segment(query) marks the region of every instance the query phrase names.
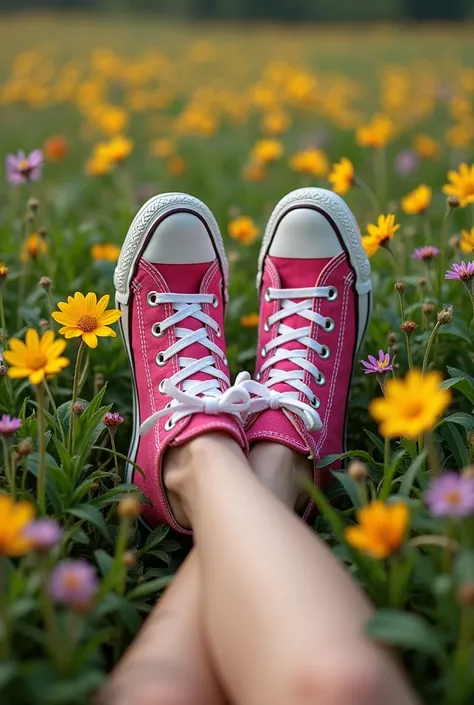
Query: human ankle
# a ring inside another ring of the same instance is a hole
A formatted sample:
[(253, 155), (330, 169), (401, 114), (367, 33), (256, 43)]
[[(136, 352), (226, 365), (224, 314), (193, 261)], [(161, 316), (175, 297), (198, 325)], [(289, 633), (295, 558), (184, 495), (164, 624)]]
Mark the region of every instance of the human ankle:
[(298, 509), (307, 499), (307, 492), (301, 489), (301, 476), (312, 478), (312, 467), (310, 461), (303, 455), (279, 443), (262, 442), (254, 445), (251, 450), (249, 457), (249, 461), (256, 475), (269, 490), (289, 507)]

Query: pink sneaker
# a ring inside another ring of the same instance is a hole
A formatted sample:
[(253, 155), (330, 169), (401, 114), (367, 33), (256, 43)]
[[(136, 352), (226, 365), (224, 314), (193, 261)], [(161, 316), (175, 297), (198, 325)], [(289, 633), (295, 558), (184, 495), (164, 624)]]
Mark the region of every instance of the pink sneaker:
[(224, 320), (227, 297), (227, 264), (221, 235), (213, 215), (202, 202), (186, 194), (172, 193), (153, 197), (141, 208), (132, 223), (121, 251), (114, 277), (117, 307), (123, 311), (120, 327), (131, 368), (134, 393), (134, 429), (129, 456), (143, 471), (144, 477), (129, 464), (126, 478), (139, 486), (152, 505), (143, 508), (143, 517), (148, 524), (155, 525), (166, 522), (179, 531), (190, 534), (176, 522), (167, 500), (162, 477), (163, 456), (169, 446), (178, 446), (204, 433), (223, 432), (230, 434), (246, 452), (247, 444), (240, 417), (249, 407), (249, 395), (243, 388), (230, 388), (224, 333)]
[[(252, 395), (252, 412), (247, 423), (247, 437), (250, 445), (260, 441), (274, 441), (310, 456), (314, 462), (314, 482), (321, 488), (331, 478), (328, 467), (320, 471), (316, 465), (323, 456), (344, 453), (347, 408), (354, 365), (369, 322), (371, 305), (370, 265), (362, 247), (359, 230), (351, 211), (342, 199), (333, 192), (318, 188), (303, 188), (290, 193), (281, 200), (270, 217), (260, 253), (257, 286), (260, 298), (260, 321), (255, 382), (248, 380), (242, 384)], [(305, 511), (304, 518), (309, 520), (315, 512), (312, 502)], [(333, 465), (333, 469), (340, 467), (340, 462)]]

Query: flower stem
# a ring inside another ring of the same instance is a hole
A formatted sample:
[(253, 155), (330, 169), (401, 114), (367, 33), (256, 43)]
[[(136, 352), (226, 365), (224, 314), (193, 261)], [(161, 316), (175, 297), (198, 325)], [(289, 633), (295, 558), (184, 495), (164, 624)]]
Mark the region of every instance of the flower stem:
[(6, 661), (8, 657), (10, 648), (9, 643), (9, 627), (7, 617), (7, 558), (3, 556), (0, 556), (0, 662)]
[(45, 423), (44, 410), (44, 390), (42, 385), (36, 385), (37, 403), (37, 418), (38, 446), (39, 456), (37, 482), (37, 499), (40, 510), (42, 514), (46, 514), (46, 497), (45, 493), (46, 471), (45, 461), (46, 455)]
[(2, 331), (0, 338), (0, 342), (2, 349), (4, 349), (8, 336), (6, 325), (6, 322), (4, 310), (3, 294), (0, 288), (0, 323)]
[(381, 209), (384, 210), (386, 206), (386, 152), (384, 148), (380, 148), (375, 152), (374, 159), (374, 168), (377, 187), (378, 201)]
[(366, 194), (371, 205), (373, 210), (373, 214), (374, 218), (378, 215), (380, 208), (378, 199), (376, 195), (372, 189), (361, 179), (357, 176), (355, 180), (355, 184), (360, 187), (365, 194)]
[(48, 288), (47, 294), (48, 302), (49, 303), (50, 323), (51, 330), (55, 331), (55, 322), (52, 316), (52, 314), (55, 308), (54, 305), (51, 292)]
[(115, 432), (110, 428), (109, 427), (109, 432), (112, 451), (113, 451), (113, 455), (115, 470), (116, 474), (119, 475), (118, 459), (117, 454), (114, 435), (115, 437)]
[(58, 424), (62, 440), (65, 444), (65, 436), (63, 427), (59, 416), (57, 407), (54, 398), (50, 389), (45, 379), (44, 382), (44, 387), (46, 391), (49, 400)]
[(469, 684), (471, 677), (471, 648), (474, 635), (474, 607), (471, 605), (464, 605), (460, 614), (460, 628), (458, 642), (454, 656), (453, 681), (453, 703), (463, 703), (468, 701), (464, 699), (468, 696)]
[(425, 244), (430, 246), (432, 237), (430, 220), (428, 215), (426, 211), (423, 214), (423, 228), (425, 239)]
[(440, 254), (440, 259), (438, 275), (438, 297), (439, 307), (442, 308), (442, 291), (443, 279), (446, 269), (447, 226), (449, 217), (452, 209), (448, 207), (444, 215), (441, 227)]
[(427, 450), (428, 462), (428, 466), (434, 476), (439, 476), (442, 472), (439, 456), (434, 439), (431, 433), (427, 433), (425, 436), (425, 445)]
[(422, 374), (425, 376), (428, 363), (431, 348), (436, 337), (439, 329), (441, 325), (440, 321), (438, 321), (433, 329), (426, 348), (422, 368)]
[(72, 452), (73, 447), (75, 415), (73, 411), (73, 407), (77, 399), (81, 368), (82, 364), (82, 359), (85, 348), (85, 343), (81, 340), (76, 359), (73, 383), (72, 396), (69, 431), (68, 446), (69, 451)]
[(12, 474), (10, 462), (10, 444), (3, 436), (1, 440), (2, 442), (4, 459), (5, 473), (10, 489), (13, 498), (14, 498), (14, 494)]

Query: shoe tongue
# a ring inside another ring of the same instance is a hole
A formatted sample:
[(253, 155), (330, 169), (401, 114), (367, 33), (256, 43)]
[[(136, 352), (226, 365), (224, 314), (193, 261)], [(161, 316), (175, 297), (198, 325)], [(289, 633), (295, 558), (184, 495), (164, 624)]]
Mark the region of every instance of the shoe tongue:
[[(182, 265), (178, 264), (168, 264), (150, 263), (150, 265), (157, 270), (165, 281), (171, 293), (199, 294), (203, 280), (213, 263), (207, 262)], [(195, 343), (183, 350), (179, 353), (179, 357), (187, 357), (197, 359), (201, 359), (210, 355), (211, 353), (208, 348), (199, 343)], [(177, 327), (192, 330), (197, 330), (202, 328), (204, 324), (192, 317), (188, 317), (179, 323)], [(193, 379), (202, 381), (214, 378), (206, 373), (201, 372), (193, 375)], [(223, 321), (218, 321), (219, 325), (223, 325)]]
[(330, 258), (314, 259), (294, 259), (274, 257), (269, 258), (278, 272), (281, 283), (281, 288), (291, 288), (314, 287), (322, 271), (330, 261)]

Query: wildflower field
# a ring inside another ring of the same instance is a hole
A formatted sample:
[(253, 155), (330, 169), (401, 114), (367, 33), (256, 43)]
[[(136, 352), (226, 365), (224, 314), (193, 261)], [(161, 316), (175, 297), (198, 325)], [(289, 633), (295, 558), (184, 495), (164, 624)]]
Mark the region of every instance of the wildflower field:
[[(474, 696), (474, 315), (474, 28), (427, 29), (365, 28), (340, 29), (166, 25), (158, 22), (77, 17), (62, 20), (46, 17), (0, 19), (0, 153), (6, 169), (0, 181), (0, 640), (0, 699), (1, 703), (86, 704), (123, 652), (184, 555), (183, 541), (161, 526), (150, 535), (137, 524), (140, 496), (122, 477), (128, 446), (132, 409), (130, 375), (116, 327), (112, 277), (121, 244), (134, 213), (153, 193), (184, 190), (202, 199), (214, 211), (226, 241), (231, 280), (227, 327), (228, 355), (233, 373), (253, 369), (258, 318), (254, 281), (260, 240), (272, 206), (288, 191), (308, 184), (331, 188), (346, 198), (357, 218), (372, 267), (375, 309), (352, 386), (346, 473), (337, 473), (328, 497), (312, 490), (321, 512), (314, 525), (373, 599), (378, 610), (367, 628), (373, 638), (397, 648), (426, 703), (472, 704)], [(320, 458), (322, 468), (340, 458)]]

